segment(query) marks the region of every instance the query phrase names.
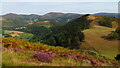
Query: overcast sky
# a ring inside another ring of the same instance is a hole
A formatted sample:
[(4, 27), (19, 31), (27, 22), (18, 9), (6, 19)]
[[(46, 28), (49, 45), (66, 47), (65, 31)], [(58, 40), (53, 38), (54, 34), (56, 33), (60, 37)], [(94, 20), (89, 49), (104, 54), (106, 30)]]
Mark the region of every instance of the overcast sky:
[(3, 2), (2, 5), (2, 14), (12, 13), (23, 14), (37, 14), (42, 15), (49, 12), (56, 12), (71, 13), (77, 13), (81, 14), (86, 13), (95, 13), (104, 12), (113, 13), (117, 13), (118, 11), (118, 2)]
[(118, 2), (120, 0), (2, 0), (0, 1), (7, 2)]

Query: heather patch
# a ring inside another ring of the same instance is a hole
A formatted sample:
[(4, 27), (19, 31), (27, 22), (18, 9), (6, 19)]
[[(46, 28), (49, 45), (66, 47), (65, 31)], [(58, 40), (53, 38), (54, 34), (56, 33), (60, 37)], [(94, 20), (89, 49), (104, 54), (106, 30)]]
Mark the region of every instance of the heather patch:
[(53, 58), (54, 60), (54, 55), (52, 55), (48, 53), (38, 52), (40, 53), (37, 53), (32, 57), (38, 60), (39, 61), (47, 63), (52, 62)]

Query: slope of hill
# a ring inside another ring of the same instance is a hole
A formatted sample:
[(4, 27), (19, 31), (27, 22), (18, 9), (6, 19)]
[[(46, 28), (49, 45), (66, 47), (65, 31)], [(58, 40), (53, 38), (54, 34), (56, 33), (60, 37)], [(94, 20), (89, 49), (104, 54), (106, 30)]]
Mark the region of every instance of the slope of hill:
[[(30, 40), (33, 41), (34, 41), (43, 43), (51, 45), (58, 46), (68, 47), (73, 49), (74, 48), (79, 48), (79, 46), (81, 42), (84, 38), (84, 35), (81, 31), (85, 29), (88, 29), (89, 28), (89, 24), (90, 22), (91, 21), (87, 20), (86, 16), (83, 16), (81, 17), (71, 21), (66, 24), (62, 26), (57, 27), (53, 27), (49, 29), (47, 29), (45, 28), (47, 32), (48, 33), (44, 33), (40, 31), (42, 29), (38, 28), (40, 29), (37, 28), (38, 25), (34, 25), (37, 27), (33, 27), (37, 29), (36, 30), (32, 29), (31, 30), (32, 33), (33, 31), (35, 35), (34, 35), (33, 39)], [(30, 29), (30, 28), (26, 28), (29, 29)], [(40, 41), (41, 40), (43, 41)]]
[(77, 18), (78, 18), (82, 16), (82, 14), (68, 13), (59, 13), (55, 12), (51, 12), (49, 13), (48, 13), (40, 17), (39, 16), (39, 21), (46, 21), (47, 20), (48, 21), (60, 23), (65, 23)]
[(92, 47), (90, 48), (93, 48), (103, 55), (104, 55), (110, 58), (114, 58), (118, 53), (118, 40), (116, 40), (110, 41), (103, 38), (102, 37), (102, 36), (106, 36), (110, 33), (112, 33), (110, 32), (116, 30), (111, 28), (100, 26), (94, 26), (94, 28), (88, 29), (83, 31), (85, 35), (85, 42), (83, 44), (84, 47), (88, 48)]
[(48, 13), (44, 15), (34, 15), (36, 14), (26, 15), (18, 14), (10, 13), (2, 16), (3, 20), (2, 18), (3, 26), (2, 25), (3, 29), (9, 29), (7, 30), (11, 29), (12, 30), (19, 27), (25, 27), (26, 26), (34, 23), (46, 21), (53, 22), (52, 25), (58, 25), (56, 24), (61, 25), (58, 23), (66, 23), (74, 19), (78, 18), (82, 16), (81, 14), (67, 13), (61, 13), (52, 12)]
[[(88, 20), (92, 20), (91, 24), (90, 22), (90, 27), (94, 26), (95, 25), (100, 25), (100, 22), (103, 22), (103, 25), (105, 22), (106, 26), (107, 27), (108, 27), (107, 24), (108, 23), (110, 23), (112, 28), (118, 28), (119, 24), (120, 18), (108, 17), (95, 15), (89, 15), (88, 18)], [(108, 24), (108, 25), (109, 25), (110, 24)], [(102, 26), (102, 25), (101, 24), (101, 26)]]
[(118, 26), (118, 20), (115, 18), (109, 17), (105, 17), (108, 18), (113, 19), (112, 25), (113, 27), (112, 28), (103, 26), (100, 26), (98, 23), (101, 17), (102, 18), (106, 18), (103, 16), (90, 15), (89, 17), (88, 15), (88, 19), (93, 20), (90, 24), (91, 28), (90, 26), (90, 29), (84, 30), (83, 32), (85, 35), (85, 40), (84, 41), (86, 42), (83, 42), (83, 47), (85, 47), (85, 49), (91, 49), (97, 51), (101, 54), (113, 59), (118, 53), (118, 40), (112, 40), (112, 41), (102, 38), (102, 36), (106, 36), (113, 31), (115, 31)]
[[(34, 43), (24, 42), (26, 41), (10, 38), (2, 38), (3, 50), (2, 48), (3, 61), (2, 59), (3, 63), (3, 66), (111, 66), (118, 65), (118, 62), (114, 60), (112, 60), (108, 58), (98, 55), (90, 55), (86, 54), (86, 51), (82, 51), (82, 52), (76, 50), (72, 50), (61, 47), (56, 47), (43, 44), (39, 43)], [(52, 59), (50, 63), (48, 62), (43, 62), (48, 60), (47, 59), (47, 58), (51, 58), (46, 56), (47, 57), (42, 58), (39, 57), (39, 61), (38, 59), (33, 57), (35, 55), (39, 53), (41, 53), (41, 55), (39, 56), (45, 56), (46, 54), (50, 55), (54, 55), (53, 61)], [(44, 60), (42, 62), (40, 59)]]
[(19, 14), (9, 13), (7, 14), (2, 16), (3, 18), (14, 19), (27, 20), (33, 20), (38, 18), (39, 16), (40, 18), (40, 15), (30, 14), (32, 15), (27, 15)]
[(9, 30), (12, 29), (10, 30), (20, 27), (24, 27), (28, 25), (29, 23), (33, 23), (35, 19), (36, 20), (39, 16), (37, 15), (22, 15), (10, 13), (2, 16), (2, 20), (3, 26), (2, 24), (3, 29), (7, 29)]

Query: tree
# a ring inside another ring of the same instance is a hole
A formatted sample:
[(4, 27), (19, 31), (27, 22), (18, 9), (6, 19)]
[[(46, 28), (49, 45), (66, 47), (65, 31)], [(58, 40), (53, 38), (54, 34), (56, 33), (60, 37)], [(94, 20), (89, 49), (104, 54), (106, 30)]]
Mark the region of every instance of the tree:
[(78, 49), (80, 47), (80, 43), (84, 40), (84, 35), (82, 31), (82, 30), (87, 29), (89, 28), (89, 24), (90, 22), (91, 21), (87, 20), (86, 16), (82, 16), (84, 17), (81, 17), (72, 21), (71, 21), (66, 24), (62, 26), (51, 28), (51, 32), (53, 32), (49, 34), (51, 35), (45, 36), (44, 36), (42, 40), (44, 41), (42, 42), (49, 44), (50, 45), (61, 46), (70, 48), (74, 49)]
[(117, 29), (109, 34), (107, 35), (109, 36), (105, 36), (103, 37), (109, 40), (116, 40), (114, 39), (119, 40), (120, 40), (120, 29), (118, 27)]
[(120, 54), (119, 54), (114, 58), (119, 61), (120, 61)]
[(99, 23), (99, 25), (108, 27), (112, 27), (112, 19), (108, 18), (103, 18), (105, 19), (101, 19), (98, 23)]

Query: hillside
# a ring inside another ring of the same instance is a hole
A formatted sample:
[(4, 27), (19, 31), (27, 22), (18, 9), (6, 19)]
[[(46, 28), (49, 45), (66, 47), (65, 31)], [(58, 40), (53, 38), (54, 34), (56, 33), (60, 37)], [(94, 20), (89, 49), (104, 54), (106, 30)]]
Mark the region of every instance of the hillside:
[[(84, 38), (84, 35), (81, 31), (89, 28), (89, 25), (90, 21), (86, 19), (88, 18), (86, 16), (82, 16), (82, 17), (76, 19), (69, 22), (64, 25), (55, 27), (51, 27), (50, 29), (44, 28), (46, 27), (41, 27), (36, 24), (36, 26), (34, 23), (34, 27), (33, 26), (29, 28), (27, 28), (26, 29), (32, 32), (33, 34), (34, 32), (34, 36), (31, 40), (31, 42), (40, 42), (45, 44), (57, 46), (61, 46), (70, 48), (74, 49), (75, 47), (75, 49), (79, 48), (80, 43), (81, 43)], [(36, 28), (34, 29), (30, 29), (30, 28)], [(86, 23), (83, 23), (84, 22)]]
[[(89, 51), (81, 51), (81, 52), (76, 50), (72, 50), (61, 47), (57, 47), (51, 46), (44, 44), (38, 43), (34, 43), (24, 42), (26, 41), (10, 38), (2, 38), (3, 50), (2, 48), (3, 61), (2, 59), (3, 66), (9, 66), (7, 65), (12, 66), (109, 66), (118, 65), (117, 62), (118, 61), (112, 60), (111, 59), (95, 54), (97, 55), (91, 55), (93, 54), (89, 55), (86, 53)], [(50, 55), (54, 57), (50, 62), (50, 60), (48, 61), (47, 58), (50, 58)], [(43, 58), (41, 57), (37, 58), (37, 55), (38, 57), (40, 53), (42, 57), (43, 56), (45, 57)], [(34, 56), (35, 54), (36, 56), (36, 58), (34, 58)], [(48, 55), (49, 57), (46, 56)], [(47, 62), (45, 62), (46, 60)]]
[(34, 23), (37, 18), (38, 20), (39, 15), (23, 15), (10, 13), (9, 14), (3, 15), (2, 18), (2, 25), (3, 29), (11, 30), (15, 30), (13, 29), (21, 27), (25, 27), (30, 23)]
[(46, 21), (47, 20), (48, 21), (60, 23), (65, 23), (77, 18), (81, 17), (82, 15), (82, 14), (68, 13), (64, 13), (54, 12), (50, 12), (46, 14), (40, 17), (39, 17), (38, 21)]
[(93, 48), (101, 54), (106, 56), (110, 58), (114, 58), (118, 53), (118, 40), (116, 40), (110, 41), (100, 37), (105, 36), (109, 34), (110, 32), (116, 30), (111, 28), (100, 26), (96, 26), (98, 25), (94, 26), (94, 28), (88, 29), (83, 31), (85, 35), (85, 43), (84, 41), (83, 46), (86, 48), (91, 48), (89, 47)]
[[(68, 13), (61, 13), (52, 12), (48, 13), (44, 15), (37, 15), (33, 14), (29, 15), (17, 14), (11, 13), (3, 15), (2, 15), (3, 29), (12, 30), (16, 29), (14, 28), (25, 27), (34, 23), (47, 21), (52, 22), (50, 25), (48, 23), (47, 27), (51, 26), (52, 25), (60, 25), (62, 23), (66, 23), (74, 19), (78, 18), (82, 16), (82, 14)], [(46, 24), (45, 25), (46, 27)]]
[[(102, 36), (106, 36), (111, 33), (111, 32), (116, 30), (117, 27), (118, 29), (118, 20), (115, 19), (117, 18), (112, 18), (113, 20), (112, 25), (113, 27), (112, 28), (103, 26), (101, 26), (98, 24), (99, 18), (105, 18), (104, 16), (99, 16), (91, 15), (87, 17), (89, 18), (87, 19), (89, 19), (93, 20), (90, 25), (91, 26), (90, 29), (84, 30), (83, 32), (85, 35), (85, 39), (82, 46), (83, 46), (83, 48), (97, 51), (98, 52), (103, 55), (108, 57), (114, 59), (114, 58), (118, 53), (118, 40), (110, 40), (112, 41), (102, 38)], [(112, 17), (107, 17), (107, 18), (111, 18)]]

